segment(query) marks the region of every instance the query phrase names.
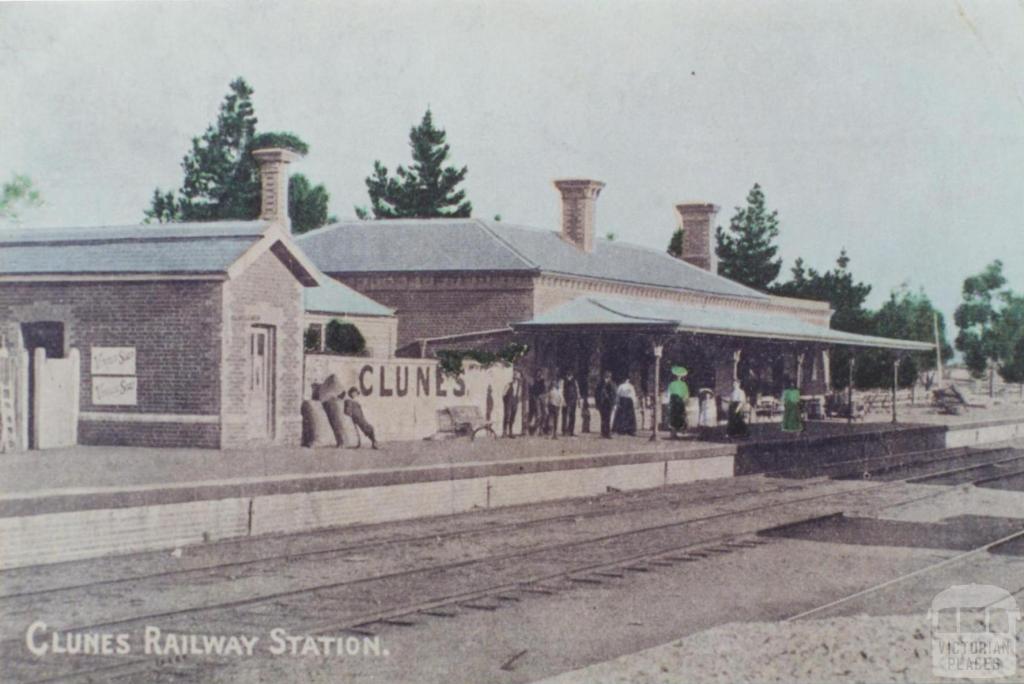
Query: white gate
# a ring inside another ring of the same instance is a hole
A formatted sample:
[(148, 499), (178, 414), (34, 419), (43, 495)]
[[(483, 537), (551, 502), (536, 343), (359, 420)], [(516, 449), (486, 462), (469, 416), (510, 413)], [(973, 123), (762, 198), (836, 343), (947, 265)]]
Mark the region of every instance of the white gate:
[(65, 447), (77, 444), (77, 432), (79, 409), (80, 367), (79, 351), (72, 348), (66, 358), (47, 359), (44, 348), (36, 348), (33, 353), (32, 430), (34, 447), (38, 449)]

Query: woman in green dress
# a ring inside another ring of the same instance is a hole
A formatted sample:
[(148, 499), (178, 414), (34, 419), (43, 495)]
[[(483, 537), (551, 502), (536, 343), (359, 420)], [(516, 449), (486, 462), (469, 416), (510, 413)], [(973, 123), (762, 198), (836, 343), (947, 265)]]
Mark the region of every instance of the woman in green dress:
[(669, 403), (668, 422), (672, 435), (672, 439), (677, 439), (680, 432), (684, 432), (687, 428), (686, 404), (689, 397), (688, 384), (682, 379), (688, 375), (687, 369), (681, 366), (674, 366), (671, 370), (676, 379), (668, 385)]
[(787, 378), (784, 384), (786, 388), (782, 394), (783, 413), (782, 428), (783, 432), (802, 432), (804, 428), (800, 410), (800, 393), (798, 389), (792, 386), (791, 381)]

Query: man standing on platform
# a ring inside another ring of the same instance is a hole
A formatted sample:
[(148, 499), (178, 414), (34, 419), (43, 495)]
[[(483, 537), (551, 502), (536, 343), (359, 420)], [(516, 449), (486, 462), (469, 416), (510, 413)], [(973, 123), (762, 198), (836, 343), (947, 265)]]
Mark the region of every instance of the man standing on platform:
[(617, 400), (616, 387), (612, 379), (612, 373), (609, 371), (605, 371), (602, 380), (596, 389), (595, 400), (600, 416), (601, 424), (601, 434), (603, 438), (611, 438), (611, 414)]
[(574, 436), (575, 432), (575, 423), (577, 406), (579, 402), (580, 394), (579, 385), (572, 371), (566, 373), (563, 391), (565, 405), (563, 411), (563, 434), (570, 436)]
[(521, 374), (518, 370), (513, 372), (513, 376), (506, 388), (502, 396), (503, 404), (503, 420), (502, 437), (514, 438), (514, 425), (518, 408), (522, 398), (522, 378)]
[(537, 369), (533, 383), (529, 389), (528, 418), (528, 434), (533, 435), (539, 432), (543, 435), (547, 420), (546, 412), (547, 406), (547, 389), (542, 370)]
[(358, 392), (357, 387), (351, 387), (344, 405), (344, 414), (349, 416), (357, 428), (370, 439), (371, 443), (373, 449), (378, 449), (378, 443), (375, 437), (375, 430), (365, 417), (360, 404), (356, 399)]

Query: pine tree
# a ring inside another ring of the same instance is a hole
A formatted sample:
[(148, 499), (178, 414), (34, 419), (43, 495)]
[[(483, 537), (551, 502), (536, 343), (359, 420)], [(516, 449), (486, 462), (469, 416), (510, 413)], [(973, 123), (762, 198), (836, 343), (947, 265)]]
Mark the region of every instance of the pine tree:
[[(379, 160), (374, 162), (374, 172), (366, 180), (373, 216), (378, 219), (416, 217), (421, 218), (452, 217), (470, 217), (473, 205), (465, 199), (465, 191), (456, 187), (466, 178), (468, 169), (465, 165), (460, 169), (450, 166), (444, 167), (450, 151), (445, 131), (434, 127), (431, 110), (427, 109), (419, 126), (411, 128), (409, 144), (412, 151), (413, 164), (408, 168), (398, 166), (394, 176), (390, 176), (388, 170)], [(369, 210), (356, 206), (356, 214), (362, 219), (369, 218)]]
[[(254, 91), (241, 77), (230, 83), (230, 91), (221, 104), (216, 123), (209, 126), (201, 137), (193, 138), (191, 149), (182, 161), (183, 183), (178, 193), (154, 190), (150, 207), (145, 213), (147, 222), (210, 221), (234, 219), (253, 220), (260, 215), (260, 191), (258, 167), (251, 153), (261, 147), (286, 147), (304, 155), (309, 147), (297, 136), (291, 133), (274, 133), (256, 134), (257, 121), (251, 99)], [(302, 233), (331, 221), (327, 211), (329, 195), (322, 185), (313, 186), (302, 174), (293, 174), (289, 180), (289, 211), (293, 232)]]
[(683, 254), (683, 244), (684, 232), (681, 227), (674, 231), (667, 249), (667, 253), (672, 256), (679, 258), (681, 258)]
[(778, 249), (773, 243), (779, 233), (777, 212), (768, 213), (765, 207), (765, 197), (759, 184), (755, 184), (748, 195), (746, 208), (736, 207), (736, 213), (732, 218), (727, 232), (719, 226), (716, 231), (716, 252), (719, 258), (718, 274), (755, 289), (766, 291), (777, 277), (781, 268), (781, 259), (774, 259)]

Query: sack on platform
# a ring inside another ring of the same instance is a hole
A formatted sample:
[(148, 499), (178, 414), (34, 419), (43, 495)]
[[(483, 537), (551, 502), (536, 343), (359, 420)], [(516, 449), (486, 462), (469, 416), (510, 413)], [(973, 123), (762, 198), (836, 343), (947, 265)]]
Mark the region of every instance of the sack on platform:
[(337, 397), (346, 391), (338, 379), (335, 374), (330, 374), (327, 379), (316, 388), (313, 398), (318, 401), (326, 401)]
[(329, 420), (322, 403), (318, 401), (304, 400), (301, 405), (301, 412), (303, 429), (302, 444), (307, 447), (316, 447), (335, 446), (336, 444)]

